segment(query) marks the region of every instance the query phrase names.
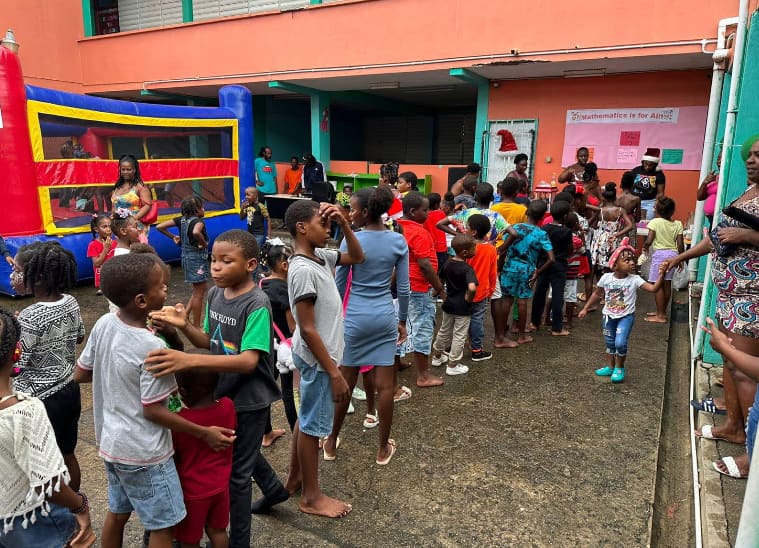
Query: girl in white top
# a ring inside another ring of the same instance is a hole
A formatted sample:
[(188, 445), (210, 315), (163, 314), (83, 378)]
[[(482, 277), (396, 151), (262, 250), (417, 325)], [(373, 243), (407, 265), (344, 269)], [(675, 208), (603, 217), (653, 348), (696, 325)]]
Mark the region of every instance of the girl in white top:
[(12, 314), (0, 308), (0, 471), (0, 517), (2, 524), (0, 531), (0, 548), (31, 546), (56, 548), (68, 543), (79, 546), (91, 546), (96, 539), (92, 531), (87, 497), (69, 488), (69, 474), (60, 452), (44, 406), (40, 400), (14, 391), (10, 378), (19, 371), (15, 366), (21, 355), (19, 346), (20, 326)]
[(633, 274), (636, 267), (635, 249), (629, 245), (629, 238), (624, 238), (621, 244), (611, 255), (608, 265), (612, 272), (603, 274), (597, 284), (596, 289), (577, 316), (584, 320), (589, 308), (605, 296), (602, 320), (603, 331), (606, 347), (607, 364), (595, 371), (596, 375), (603, 377), (609, 376), (614, 384), (621, 382), (625, 379), (625, 363), (630, 333), (634, 323), (638, 287), (653, 293), (661, 287), (664, 276), (662, 274), (655, 284), (647, 282), (637, 274)]

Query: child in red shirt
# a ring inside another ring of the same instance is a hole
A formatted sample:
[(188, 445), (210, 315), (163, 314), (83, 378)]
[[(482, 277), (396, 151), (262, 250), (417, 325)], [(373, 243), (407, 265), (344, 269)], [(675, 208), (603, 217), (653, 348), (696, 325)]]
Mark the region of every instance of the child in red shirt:
[[(204, 442), (187, 434), (172, 431), (175, 454), (174, 459), (182, 487), (187, 516), (175, 527), (175, 539), (183, 544), (199, 545), (205, 530), (213, 546), (227, 546), (229, 541), (226, 529), (229, 523), (230, 508), (229, 489), (233, 451), (233, 446), (219, 452), (214, 451)], [(217, 426), (236, 429), (236, 414), (233, 401), (225, 397), (216, 401), (213, 396), (218, 380), (218, 373), (195, 369), (191, 369), (175, 374), (180, 396), (184, 405), (179, 415), (188, 421), (205, 426)]]
[(431, 353), (435, 319), (436, 307), (430, 292), (430, 286), (434, 289), (435, 294), (444, 297), (443, 287), (437, 273), (437, 258), (432, 237), (424, 226), (429, 210), (429, 200), (417, 191), (409, 191), (403, 200), (403, 218), (398, 221), (403, 228), (403, 235), (407, 242), (409, 250), (409, 278), (411, 290), (408, 311), (408, 321), (411, 325), (411, 343), (414, 354), (414, 363), (417, 370), (417, 387), (432, 387), (442, 385), (444, 380), (429, 371), (429, 358)]
[(431, 193), (428, 196), (430, 210), (429, 211), (427, 219), (424, 224), (425, 228), (429, 231), (433, 238), (434, 247), (438, 262), (438, 274), (448, 257), (448, 244), (445, 232), (437, 228), (436, 224), (447, 216), (445, 212), (441, 209), (441, 196), (437, 193)]
[(111, 251), (113, 242), (112, 237), (111, 222), (111, 218), (104, 214), (100, 214), (93, 217), (90, 227), (93, 235), (93, 239), (89, 244), (87, 248), (87, 257), (92, 259), (93, 263), (94, 277), (94, 283), (98, 294), (101, 294), (99, 287), (100, 285), (100, 270), (105, 261), (112, 257)]
[(483, 350), (484, 328), (484, 319), (488, 304), (496, 286), (497, 264), (497, 252), (495, 246), (491, 243), (484, 243), (483, 240), (488, 237), (491, 229), (491, 222), (485, 215), (473, 214), (467, 220), (468, 232), (477, 242), (474, 256), (467, 261), (474, 271), (479, 283), (472, 302), (472, 312), (469, 329), (470, 347), (473, 361), (481, 361), (491, 359), (492, 353)]

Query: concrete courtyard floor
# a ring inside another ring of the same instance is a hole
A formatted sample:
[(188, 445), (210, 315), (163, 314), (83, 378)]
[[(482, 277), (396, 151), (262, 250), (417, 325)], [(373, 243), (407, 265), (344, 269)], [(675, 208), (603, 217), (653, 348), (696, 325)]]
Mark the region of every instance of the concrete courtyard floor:
[[(353, 513), (338, 521), (300, 514), (296, 498), (278, 506), (270, 517), (253, 517), (251, 545), (386, 546), (646, 546), (650, 540), (662, 405), (665, 383), (669, 327), (643, 322), (643, 314), (654, 306), (651, 297), (642, 294), (630, 346), (627, 380), (619, 386), (594, 376), (593, 371), (604, 360), (599, 311), (577, 322), (570, 338), (553, 337), (542, 329), (534, 343), (515, 349), (496, 350), (492, 360), (471, 364), (468, 375), (447, 378), (443, 388), (417, 390), (411, 368), (401, 373), (402, 383), (412, 388), (414, 397), (396, 405), (392, 435), (400, 448), (389, 466), (375, 466), (376, 430), (365, 431), (361, 425), (366, 404), (354, 401), (357, 413), (347, 419), (337, 460), (319, 464), (323, 491), (353, 503)], [(106, 479), (94, 440), (90, 389), (84, 388), (78, 454), (82, 468), (83, 488), (91, 498), (95, 531), (100, 532), (107, 506)], [(108, 306), (90, 285), (72, 291), (79, 301), (88, 331)], [(281, 476), (286, 476), (291, 437), (289, 433), (263, 452)], [(173, 267), (168, 303), (186, 300), (189, 293), (179, 268)], [(134, 516), (127, 528), (125, 546), (139, 546), (143, 530)], [(19, 310), (31, 300), (0, 298), (0, 306)], [(287, 428), (280, 401), (273, 408), (274, 427)]]

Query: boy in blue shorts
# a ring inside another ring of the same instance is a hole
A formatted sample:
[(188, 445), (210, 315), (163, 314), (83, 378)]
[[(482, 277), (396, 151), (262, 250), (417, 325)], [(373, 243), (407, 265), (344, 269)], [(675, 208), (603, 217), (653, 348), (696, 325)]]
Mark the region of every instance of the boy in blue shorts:
[[(96, 437), (100, 455), (104, 458), (108, 482), (108, 511), (102, 531), (102, 546), (106, 548), (122, 546), (124, 528), (132, 512), (136, 512), (143, 525), (150, 533), (150, 548), (171, 547), (174, 526), (184, 518), (186, 513), (179, 478), (174, 464), (171, 431), (182, 432), (204, 441), (216, 451), (232, 445), (234, 431), (213, 426), (205, 427), (192, 423), (168, 410), (166, 402), (177, 386), (172, 374), (157, 379), (145, 370), (144, 361), (151, 350), (165, 348), (166, 343), (145, 327), (150, 311), (160, 309), (165, 300), (167, 288), (164, 282), (164, 264), (155, 254), (127, 254), (115, 257), (104, 265), (101, 272), (101, 288), (105, 296), (118, 307), (117, 312), (104, 315), (96, 323), (77, 364), (75, 382), (93, 382), (93, 407)], [(177, 343), (176, 331), (162, 333), (171, 343)]]
[[(294, 429), (290, 469), (286, 487), (291, 494), (302, 488), (300, 510), (307, 513), (333, 518), (343, 517), (351, 511), (351, 505), (321, 493), (318, 478), (319, 440), (328, 436), (333, 429), (334, 402), (343, 402), (351, 398), (351, 392), (337, 365), (341, 361), (344, 346), (343, 331), (342, 301), (334, 279), (334, 270), (337, 265), (349, 265), (364, 262), (364, 253), (347, 220), (336, 205), (302, 200), (291, 204), (285, 214), (284, 222), (294, 240), (294, 255), (289, 259), (288, 288), (291, 310), (297, 325), (292, 340), (292, 357), (301, 375), (300, 386), (300, 413)], [(332, 220), (338, 222), (344, 234), (347, 254), (334, 249), (325, 249)]]
[[(504, 348), (513, 348), (533, 341), (532, 337), (526, 334), (527, 301), (532, 297), (534, 284), (540, 274), (546, 271), (554, 262), (553, 248), (547, 233), (537, 226), (547, 211), (547, 204), (542, 200), (533, 200), (527, 209), (527, 222), (512, 225), (519, 238), (509, 235), (504, 244), (499, 249), (499, 258), (498, 269), (501, 273), (500, 278), (501, 289), (504, 306), (503, 310), (510, 312), (515, 298), (517, 299), (518, 321), (517, 319), (518, 337), (516, 341), (510, 338), (494, 346)], [(545, 255), (546, 259), (538, 269), (538, 260)]]
[[(259, 251), (255, 236), (243, 230), (229, 230), (219, 235), (213, 244), (211, 256), (211, 275), (216, 285), (209, 290), (203, 330), (188, 323), (184, 305), (178, 304), (154, 313), (150, 317), (178, 327), (195, 347), (209, 349), (212, 355), (187, 354), (172, 350), (153, 351), (146, 361), (149, 371), (158, 377), (188, 369), (203, 368), (219, 373), (219, 382), (214, 394), (217, 399), (227, 397), (233, 400), (237, 416), (237, 425), (230, 482), (230, 547), (239, 548), (250, 546), (251, 513), (266, 513), (275, 505), (288, 499), (289, 494), (260, 450), (269, 415), (270, 405), (282, 397), (275, 379), (275, 367), (271, 360), (272, 340), (272, 316), (268, 298), (253, 280), (252, 275), (258, 265)], [(263, 497), (251, 505), (252, 489), (251, 476), (262, 491)]]

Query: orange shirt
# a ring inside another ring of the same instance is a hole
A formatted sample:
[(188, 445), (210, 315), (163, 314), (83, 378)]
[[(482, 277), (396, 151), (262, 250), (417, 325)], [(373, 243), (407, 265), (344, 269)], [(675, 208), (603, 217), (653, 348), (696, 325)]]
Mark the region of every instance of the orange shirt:
[(467, 261), (474, 271), (479, 283), (474, 297), (472, 302), (479, 302), (491, 296), (495, 290), (497, 270), (497, 252), (495, 246), (491, 244), (481, 243), (476, 243), (475, 255)]
[(294, 170), (291, 168), (287, 169), (284, 174), (284, 192), (287, 194), (295, 194), (295, 191), (301, 183), (302, 179), (303, 172), (303, 168), (301, 165), (298, 170)]

